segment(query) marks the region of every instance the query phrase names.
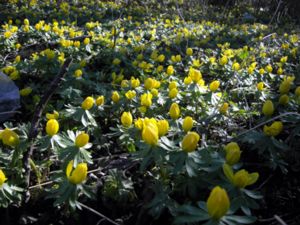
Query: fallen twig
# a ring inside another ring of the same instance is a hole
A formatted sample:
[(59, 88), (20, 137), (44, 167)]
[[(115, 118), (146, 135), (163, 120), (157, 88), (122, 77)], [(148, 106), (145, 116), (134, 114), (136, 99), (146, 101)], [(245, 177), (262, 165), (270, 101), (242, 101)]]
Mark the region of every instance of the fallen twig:
[[(64, 63), (59, 72), (51, 83), (48, 89), (45, 93), (44, 95), (37, 106), (31, 122), (31, 127), (29, 131), (28, 140), (31, 143), (30, 146), (24, 154), (23, 157), (23, 163), (25, 171), (24, 173), (25, 181), (25, 185), (28, 189), (28, 187), (30, 183), (30, 159), (33, 153), (34, 147), (34, 138), (37, 136), (39, 123), (43, 112), (48, 102), (51, 98), (57, 88), (60, 84), (67, 71), (67, 69), (69, 66), (72, 60), (71, 58), (68, 58)], [(30, 197), (30, 193), (27, 191), (26, 193), (27, 197), (25, 201), (28, 201)]]
[(83, 208), (84, 208), (93, 213), (101, 217), (112, 224), (116, 225), (120, 225), (120, 224), (114, 221), (101, 213), (86, 205), (81, 203), (78, 204)]

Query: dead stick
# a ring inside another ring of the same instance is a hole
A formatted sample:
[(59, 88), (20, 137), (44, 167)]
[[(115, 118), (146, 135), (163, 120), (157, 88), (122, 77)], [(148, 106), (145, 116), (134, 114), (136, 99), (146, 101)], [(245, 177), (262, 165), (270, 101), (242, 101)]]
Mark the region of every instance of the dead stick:
[(102, 218), (115, 225), (120, 225), (120, 224), (116, 222), (104, 215), (97, 211), (93, 209), (88, 206), (85, 205), (81, 203), (79, 203), (80, 206), (99, 216)]
[[(29, 131), (28, 140), (31, 143), (30, 146), (24, 154), (23, 159), (23, 163), (25, 171), (24, 173), (25, 179), (25, 184), (26, 188), (28, 188), (30, 183), (30, 159), (33, 153), (34, 147), (34, 138), (37, 136), (39, 123), (43, 112), (48, 102), (51, 98), (54, 93), (59, 86), (61, 82), (63, 77), (66, 75), (67, 69), (69, 66), (72, 60), (71, 58), (66, 59), (66, 60), (58, 73), (41, 99), (35, 110), (34, 115), (31, 122), (31, 127)], [(30, 197), (30, 194), (28, 190), (25, 195), (27, 196), (26, 201), (28, 201)]]

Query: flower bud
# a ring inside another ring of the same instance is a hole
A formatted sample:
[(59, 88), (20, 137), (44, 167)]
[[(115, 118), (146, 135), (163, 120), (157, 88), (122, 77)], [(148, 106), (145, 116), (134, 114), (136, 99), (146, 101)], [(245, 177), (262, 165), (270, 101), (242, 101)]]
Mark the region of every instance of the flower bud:
[(52, 119), (48, 120), (48, 121), (46, 125), (46, 133), (50, 136), (52, 136), (58, 133), (59, 129), (59, 124), (57, 120), (55, 119)]
[(186, 53), (188, 56), (192, 56), (193, 54), (193, 49), (192, 48), (188, 48), (186, 49)]
[(229, 108), (229, 104), (225, 102), (225, 104), (224, 102), (220, 108), (219, 107), (219, 112), (224, 115), (227, 114), (228, 108)]
[(295, 95), (298, 97), (300, 97), (300, 86), (298, 86), (295, 90)]
[(92, 108), (94, 104), (94, 100), (93, 98), (89, 96), (90, 97), (88, 97), (82, 102), (81, 106), (84, 110), (88, 110)]
[(169, 124), (167, 120), (160, 120), (157, 122), (158, 132), (159, 130), (159, 135), (160, 137), (163, 136), (168, 132), (169, 128)]
[(262, 111), (265, 116), (271, 116), (274, 112), (274, 106), (272, 101), (271, 100), (267, 100), (264, 104), (262, 110)]
[(79, 163), (76, 168), (73, 168), (73, 160), (69, 162), (67, 167), (66, 169), (66, 173), (67, 179), (68, 179), (70, 183), (75, 184), (80, 184), (84, 181), (85, 181), (87, 174), (87, 169), (88, 171), (87, 164), (85, 163)]
[(181, 145), (182, 143), (182, 148), (185, 152), (189, 153), (190, 152), (196, 151), (195, 150), (200, 139), (200, 136), (195, 132), (191, 132), (187, 133), (183, 139)]
[(193, 126), (193, 122), (194, 122), (192, 117), (188, 116), (183, 120), (183, 124), (182, 127), (185, 132), (187, 132), (191, 130)]
[(169, 113), (172, 119), (176, 119), (179, 118), (180, 114), (180, 109), (178, 104), (176, 103), (172, 103), (172, 104), (169, 110)]
[(145, 93), (141, 95), (141, 105), (143, 106), (150, 107), (152, 104), (152, 97), (153, 97), (151, 93)]
[(99, 96), (96, 100), (96, 105), (99, 106), (103, 105), (105, 100), (104, 96), (102, 95), (103, 96)]
[(216, 80), (212, 82), (211, 82), (209, 86), (209, 89), (213, 92), (214, 92), (219, 88), (220, 84), (220, 82)]
[(2, 140), (3, 144), (13, 147), (17, 147), (15, 146), (19, 145), (19, 136), (13, 131), (8, 128), (6, 128), (6, 129), (0, 132), (0, 140)]
[(119, 101), (120, 97), (118, 92), (116, 91), (115, 90), (112, 94), (112, 98), (111, 96), (113, 102), (116, 103)]
[(283, 94), (285, 95), (280, 96), (279, 100), (279, 104), (283, 105), (287, 105), (289, 101), (289, 96), (287, 94)]
[(7, 179), (3, 171), (2, 170), (1, 168), (0, 171), (0, 187), (4, 184)]
[(283, 126), (282, 122), (278, 121), (276, 121), (272, 123), (271, 126), (269, 126), (265, 125), (263, 129), (264, 133), (268, 136), (275, 136), (279, 135), (282, 131), (283, 130)]
[(234, 165), (235, 164), (239, 161), (241, 153), (239, 145), (235, 142), (229, 142), (224, 148), (226, 152), (226, 163), (230, 165)]
[(174, 67), (170, 65), (170, 66), (167, 67), (167, 71), (166, 71), (168, 75), (172, 75), (174, 72)]
[(208, 199), (207, 200), (207, 204), (206, 202), (208, 212), (210, 216), (214, 219), (218, 220), (224, 216), (226, 214), (230, 207), (230, 201), (228, 196), (226, 190), (218, 186), (216, 186), (211, 192)]
[(85, 146), (89, 141), (89, 135), (84, 132), (83, 132), (77, 136), (75, 140), (75, 143), (76, 147), (80, 148)]
[(291, 81), (286, 79), (287, 80), (283, 80), (280, 85), (279, 88), (280, 95), (281, 94), (286, 94), (290, 91), (291, 85)]
[(170, 90), (169, 93), (169, 98), (171, 98), (172, 99), (176, 97), (178, 93), (178, 89), (176, 88), (174, 88)]
[(157, 145), (159, 137), (159, 133), (158, 128), (156, 124), (157, 123), (151, 122), (153, 121), (149, 121), (143, 124), (142, 137), (142, 138), (147, 144), (152, 145)]
[(263, 82), (259, 82), (256, 87), (257, 87), (258, 91), (262, 91), (264, 88), (264, 83)]
[(121, 122), (124, 127), (130, 127), (133, 121), (133, 120), (132, 116), (130, 112), (123, 112), (121, 118)]

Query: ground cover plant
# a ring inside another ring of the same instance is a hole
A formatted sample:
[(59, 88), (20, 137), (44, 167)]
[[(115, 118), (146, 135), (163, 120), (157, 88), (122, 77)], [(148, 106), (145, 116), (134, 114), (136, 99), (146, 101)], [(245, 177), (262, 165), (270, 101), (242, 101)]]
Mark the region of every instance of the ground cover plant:
[(300, 186), (299, 178), (300, 161), (299, 150), (300, 122), (299, 29), (289, 21), (280, 26), (265, 23), (266, 17), (272, 22), (272, 16), (257, 12), (251, 6), (226, 8), (192, 1), (128, 1), (124, 2), (90, 1), (9, 0), (1, 3), (0, 28), (0, 60), (1, 77), (6, 76), (18, 86), (20, 97), (20, 106), (12, 112), (0, 112), (0, 116), (11, 115), (0, 123), (0, 213), (4, 224), (204, 224), (208, 225), (261, 224), (299, 224)]

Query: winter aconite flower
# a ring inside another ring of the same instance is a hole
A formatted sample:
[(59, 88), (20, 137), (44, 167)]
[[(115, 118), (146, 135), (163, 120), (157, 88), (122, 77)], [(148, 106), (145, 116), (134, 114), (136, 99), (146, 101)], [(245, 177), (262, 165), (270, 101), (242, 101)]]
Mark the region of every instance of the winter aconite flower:
[(183, 130), (186, 132), (190, 131), (192, 129), (193, 125), (194, 122), (192, 117), (188, 116), (184, 118), (182, 126)]
[(0, 171), (0, 187), (4, 184), (7, 179), (3, 171), (2, 170), (1, 168)]
[(279, 104), (283, 105), (287, 105), (289, 101), (289, 96), (287, 94), (283, 94), (285, 95), (280, 96), (279, 100)]
[(84, 110), (88, 110), (92, 108), (94, 104), (94, 98), (93, 98), (89, 96), (90, 97), (88, 97), (82, 102), (81, 106)]
[(83, 147), (87, 144), (88, 144), (89, 140), (89, 135), (84, 132), (81, 133), (76, 137), (75, 142), (76, 147), (80, 148)]
[(262, 110), (262, 111), (265, 116), (269, 116), (273, 115), (274, 111), (274, 106), (272, 101), (271, 100), (267, 100), (264, 104)]
[(103, 105), (105, 100), (104, 96), (103, 95), (98, 97), (97, 97), (96, 101), (96, 105), (99, 106)]
[(152, 98), (154, 96), (150, 93), (145, 93), (141, 95), (141, 105), (146, 107), (150, 107), (152, 104)]
[(241, 153), (239, 145), (235, 142), (229, 142), (224, 148), (226, 152), (226, 163), (230, 165), (233, 165), (237, 163), (240, 159)]
[(169, 113), (172, 119), (176, 119), (179, 118), (180, 114), (180, 108), (178, 104), (176, 103), (172, 103), (172, 104), (169, 110)]
[(146, 122), (144, 121), (142, 133), (142, 138), (147, 144), (152, 145), (157, 145), (159, 137), (159, 131), (157, 126), (156, 121), (153, 121), (148, 119)]
[(80, 184), (84, 182), (86, 178), (87, 174), (87, 169), (88, 171), (87, 164), (85, 163), (79, 163), (75, 169), (73, 166), (74, 163), (73, 160), (69, 162), (66, 169), (66, 173), (67, 179), (68, 179), (70, 183), (75, 184)]
[(213, 92), (214, 92), (219, 88), (220, 84), (220, 82), (216, 80), (212, 82), (211, 82), (209, 86), (209, 89)]
[(159, 133), (160, 138), (162, 136), (163, 136), (168, 132), (169, 128), (169, 124), (167, 120), (159, 120), (158, 122), (157, 120), (157, 125)]
[(282, 131), (283, 130), (283, 126), (282, 122), (278, 121), (276, 121), (272, 123), (271, 126), (269, 126), (265, 125), (263, 129), (264, 133), (268, 136), (275, 136), (279, 135)]
[(225, 102), (225, 104), (224, 102), (220, 108), (219, 107), (219, 112), (224, 115), (226, 115), (229, 107), (229, 104)]
[(218, 220), (220, 219), (226, 214), (230, 207), (230, 201), (228, 196), (226, 190), (218, 186), (217, 186), (215, 187), (214, 187), (209, 196), (206, 203), (207, 209), (209, 214), (213, 219)]
[(238, 188), (245, 188), (245, 187), (253, 184), (258, 180), (259, 176), (259, 174), (257, 173), (250, 173), (250, 174), (245, 170), (244, 169), (240, 170), (235, 173), (234, 173), (232, 169), (228, 164), (224, 164), (223, 167), (223, 171), (225, 175), (232, 184)]
[(48, 120), (52, 119), (56, 119), (56, 121), (59, 117), (59, 113), (55, 110), (54, 109), (53, 113), (46, 113), (46, 117)]
[(58, 133), (59, 129), (59, 124), (57, 120), (55, 119), (52, 119), (48, 120), (48, 121), (46, 125), (46, 132), (49, 136), (53, 136)]
[(190, 132), (186, 134), (183, 139), (181, 145), (182, 145), (182, 149), (186, 152), (188, 153), (191, 152), (195, 151), (195, 150), (200, 139), (200, 136), (195, 132)]
[(124, 127), (130, 127), (133, 121), (133, 120), (132, 116), (130, 112), (123, 112), (121, 116), (121, 122)]
[(113, 92), (111, 97), (113, 102), (116, 103), (119, 101), (120, 97), (118, 92), (116, 91)]
[(188, 56), (192, 56), (193, 54), (193, 49), (192, 48), (188, 48), (186, 49), (186, 53)]
[(17, 147), (15, 146), (19, 145), (19, 136), (14, 131), (9, 129), (10, 128), (6, 128), (2, 131), (0, 131), (0, 140), (2, 140), (3, 144), (13, 147)]

